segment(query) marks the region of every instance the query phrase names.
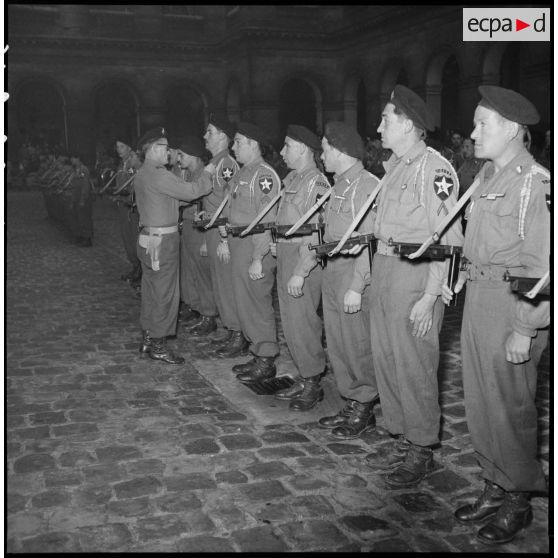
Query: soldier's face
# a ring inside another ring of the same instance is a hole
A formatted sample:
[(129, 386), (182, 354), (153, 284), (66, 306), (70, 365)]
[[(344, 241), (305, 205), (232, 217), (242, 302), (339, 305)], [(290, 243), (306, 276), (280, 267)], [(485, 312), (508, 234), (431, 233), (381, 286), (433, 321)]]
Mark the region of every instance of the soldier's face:
[(238, 162), (242, 164), (249, 162), (252, 154), (252, 149), (250, 145), (251, 142), (250, 139), (244, 136), (237, 133), (235, 136), (233, 145), (232, 149)]
[(210, 123), (203, 137), (205, 141), (205, 146), (211, 153), (215, 153), (219, 146), (222, 135), (221, 137), (222, 132)]
[(392, 149), (398, 145), (405, 138), (405, 118), (402, 117), (394, 113), (394, 105), (390, 103), (387, 103), (382, 113), (381, 123), (376, 131), (381, 135), (382, 146), (385, 148)]
[(116, 145), (116, 151), (118, 155), (120, 158), (124, 158), (130, 153), (131, 149), (129, 146), (117, 140)]
[(462, 154), (464, 158), (469, 159), (473, 157), (474, 153), (474, 148), (473, 141), (470, 139), (466, 139), (463, 141), (462, 148)]
[(150, 147), (151, 151), (152, 149), (153, 157), (156, 162), (164, 165), (168, 164), (169, 158), (169, 151), (168, 140), (165, 138), (161, 138)]
[(510, 122), (502, 118), (498, 113), (483, 106), (477, 106), (474, 115), (474, 129), (471, 134), (471, 138), (474, 142), (474, 149), (475, 157), (479, 158), (492, 160), (502, 155), (508, 147), (510, 138)]
[(179, 150), (178, 153), (178, 161), (181, 168), (187, 168), (193, 157)]
[(169, 147), (168, 164), (172, 165), (176, 164), (177, 160), (178, 160), (178, 152), (176, 149), (170, 148)]
[(334, 173), (336, 172), (339, 153), (339, 151), (330, 145), (327, 139), (323, 136), (321, 143), (322, 147), (322, 151), (321, 158), (324, 164), (326, 171)]
[(302, 144), (286, 136), (284, 145), (280, 152), (280, 156), (281, 155), (288, 168), (292, 169), (296, 168), (296, 165), (300, 159), (302, 152)]

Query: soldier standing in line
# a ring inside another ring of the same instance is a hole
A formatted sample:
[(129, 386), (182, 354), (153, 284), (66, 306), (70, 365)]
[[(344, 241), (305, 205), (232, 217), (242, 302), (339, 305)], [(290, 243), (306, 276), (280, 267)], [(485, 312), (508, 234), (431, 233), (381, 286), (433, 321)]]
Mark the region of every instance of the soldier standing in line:
[[(217, 328), (216, 319), (217, 311), (211, 283), (210, 267), (207, 255), (207, 249), (206, 232), (196, 229), (193, 225), (197, 208), (195, 204), (191, 204), (182, 210), (182, 221), (180, 263), (180, 282), (182, 299), (189, 302), (189, 306), (199, 314), (200, 318), (190, 326), (189, 333), (194, 336), (200, 336), (207, 335)], [(207, 154), (202, 139), (195, 136), (186, 136), (180, 143), (177, 150), (178, 160), (184, 179), (193, 182), (197, 181), (204, 170), (204, 163), (203, 158)]]
[[(374, 233), (378, 240), (372, 268), (370, 299), (372, 359), (376, 374), (385, 425), (390, 434), (396, 437), (394, 446), (385, 460), (373, 453), (366, 458), (369, 464), (378, 469), (393, 469), (384, 478), (389, 488), (403, 488), (417, 485), (434, 467), (432, 446), (439, 444), (440, 414), (437, 374), (439, 359), (439, 336), (444, 310), (440, 294), (447, 275), (448, 261), (412, 260), (399, 257), (388, 243), (389, 238), (402, 242), (421, 243), (431, 237), (437, 226), (457, 202), (458, 180), (452, 165), (435, 150), (427, 147), (424, 141), (427, 129), (432, 129), (425, 103), (416, 93), (404, 86), (397, 85), (383, 110), (379, 129), (383, 146), (392, 149), (393, 154), (385, 164), (386, 171), (383, 187), (378, 196)], [(457, 218), (440, 240), (441, 244), (462, 245), (463, 239), (460, 222)]]
[(174, 354), (167, 346), (167, 336), (176, 335), (178, 309), (180, 300), (179, 289), (179, 255), (178, 210), (180, 201), (191, 201), (206, 194), (211, 190), (213, 166), (209, 165), (196, 182), (186, 182), (168, 171), (165, 166), (168, 162), (168, 141), (164, 128), (156, 128), (147, 132), (138, 142), (144, 161), (136, 175), (134, 188), (140, 219), (140, 233), (138, 239), (138, 256), (142, 264), (141, 306), (140, 321), (143, 332), (143, 338), (140, 347), (140, 355), (148, 354), (151, 358), (171, 364), (182, 364), (185, 359)]
[[(475, 157), (489, 160), (480, 171), (478, 189), (474, 192), (467, 210), (467, 227), (463, 251), (468, 263), (455, 288), (458, 293), (467, 279), (467, 285), (461, 337), (463, 377), (467, 423), (485, 482), (484, 490), (477, 500), (456, 510), (454, 518), (461, 523), (471, 525), (485, 522), (476, 537), (486, 545), (510, 542), (521, 529), (528, 526), (534, 516), (528, 499), (532, 492), (547, 493), (547, 485), (542, 467), (537, 460), (537, 410), (535, 404), (538, 362), (547, 344), (550, 302), (543, 297), (530, 299), (512, 292), (509, 283), (502, 280), (506, 271), (515, 276), (541, 277), (548, 271), (551, 239), (550, 216), (546, 201), (550, 194), (550, 172), (536, 163), (523, 144), (523, 136), (527, 126), (539, 123), (538, 112), (531, 102), (515, 91), (494, 86), (479, 86), (481, 98), (474, 115), (474, 129), (471, 136), (475, 143)], [(444, 303), (452, 298), (451, 289), (444, 287)]]
[(93, 223), (92, 215), (93, 203), (92, 188), (89, 170), (82, 162), (78, 153), (71, 153), (69, 158), (74, 169), (70, 184), (72, 191), (72, 202), (74, 230), (77, 245), (83, 247), (92, 247)]
[[(326, 362), (322, 341), (323, 323), (317, 312), (321, 297), (323, 269), (317, 265), (316, 253), (308, 248), (309, 242), (318, 242), (318, 233), (307, 236), (297, 236), (290, 238), (278, 238), (276, 248), (272, 243), (272, 252), (276, 251), (277, 263), (277, 287), (281, 319), (285, 338), (291, 355), (300, 375), (294, 385), (275, 394), (276, 399), (290, 401), (289, 410), (308, 411), (322, 399), (324, 394), (320, 382), (321, 375), (324, 371)], [(284, 179), (285, 190), (279, 206), (276, 221), (278, 225), (292, 225), (323, 195), (330, 189), (326, 176), (317, 167), (315, 158), (321, 149), (320, 139), (305, 126), (289, 125), (286, 132), (285, 142), (281, 154), (288, 168), (293, 169)], [(319, 215), (317, 210), (308, 222), (317, 224)]]
[[(132, 268), (130, 272), (121, 276), (121, 280), (128, 281), (133, 285), (141, 282), (141, 263), (137, 256), (136, 246), (138, 237), (139, 219), (138, 212), (134, 209), (133, 188), (133, 181), (129, 181), (141, 164), (135, 152), (132, 148), (133, 140), (122, 134), (117, 136), (115, 147), (120, 160), (114, 180), (113, 192), (118, 192), (114, 198), (116, 203), (120, 232), (126, 254)], [(127, 182), (129, 184), (121, 190), (119, 189)]]
[[(248, 348), (249, 344), (242, 333), (234, 299), (231, 289), (232, 279), (230, 259), (230, 253), (226, 231), (222, 228), (213, 228), (208, 230), (206, 234), (208, 255), (210, 266), (212, 287), (216, 304), (221, 321), (226, 331), (225, 337), (218, 338), (214, 342), (216, 353), (220, 358), (231, 358), (248, 354)], [(212, 155), (211, 162), (216, 166), (216, 171), (213, 177), (213, 187), (211, 193), (204, 198), (204, 218), (211, 218), (229, 192), (229, 184), (239, 169), (239, 165), (229, 152), (229, 144), (234, 137), (236, 129), (234, 124), (223, 118), (212, 116), (204, 136), (206, 147)], [(224, 218), (229, 215), (230, 201), (219, 216)]]
[[(255, 357), (246, 364), (232, 366), (240, 382), (251, 382), (274, 377), (276, 373), (275, 359), (279, 352), (277, 340), (275, 318), (272, 302), (272, 291), (274, 283), (276, 263), (270, 252), (270, 231), (241, 237), (233, 237), (229, 240), (232, 270), (232, 288), (236, 306), (236, 311), (243, 334), (250, 343), (250, 350)], [(263, 208), (275, 197), (279, 190), (281, 182), (276, 172), (263, 158), (265, 147), (269, 142), (267, 135), (257, 126), (248, 122), (241, 122), (235, 135), (233, 150), (237, 161), (243, 166), (231, 181), (230, 221), (232, 225), (249, 225)], [(275, 205), (263, 218), (261, 222), (274, 222), (277, 210)]]
[[(367, 430), (374, 428), (376, 423), (373, 408), (378, 396), (374, 370), (371, 364), (369, 302), (367, 294), (370, 282), (370, 259), (367, 251), (361, 251), (362, 246), (348, 254), (339, 254), (328, 259), (322, 282), (322, 299), (328, 355), (340, 395), (346, 400), (346, 404), (336, 415), (323, 417), (318, 422), (320, 427), (331, 430), (332, 436), (343, 440), (356, 438)], [(325, 133), (322, 139), (322, 157), (326, 171), (334, 173), (334, 190), (327, 203), (324, 240), (328, 242), (340, 240), (353, 221), (358, 211), (378, 184), (378, 179), (363, 168), (364, 143), (355, 128), (342, 122), (331, 122), (326, 125)], [(373, 214), (370, 210), (356, 230), (362, 234), (372, 232)]]

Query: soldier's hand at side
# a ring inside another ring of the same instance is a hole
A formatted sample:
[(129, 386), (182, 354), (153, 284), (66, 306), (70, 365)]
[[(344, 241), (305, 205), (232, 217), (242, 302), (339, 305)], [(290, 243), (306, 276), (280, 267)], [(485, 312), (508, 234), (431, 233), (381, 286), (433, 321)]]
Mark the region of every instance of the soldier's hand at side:
[(249, 276), (252, 280), (256, 280), (260, 279), (264, 277), (263, 270), (262, 259), (256, 259), (251, 261), (248, 271)]
[(507, 339), (505, 344), (506, 360), (514, 364), (520, 364), (529, 360), (530, 360), (531, 337), (520, 334), (513, 330)]
[(359, 293), (350, 289), (345, 292), (344, 298), (344, 313), (355, 313), (361, 310), (361, 303), (362, 295)]
[(221, 241), (217, 246), (217, 251), (216, 249), (217, 256), (220, 261), (225, 264), (228, 264), (230, 261), (230, 252), (228, 244), (228, 242), (225, 242)]
[(270, 249), (272, 256), (276, 257), (277, 255), (277, 244), (274, 242), (270, 242), (269, 245), (270, 245)]
[(290, 295), (296, 298), (302, 296), (303, 292), (304, 278), (298, 275), (293, 275), (289, 280), (287, 286), (287, 290)]
[(208, 255), (207, 242), (203, 242), (200, 247), (199, 252), (200, 256), (205, 257), (209, 256)]
[(412, 326), (412, 336), (422, 337), (426, 335), (432, 326), (433, 320), (433, 310), (437, 297), (433, 295), (425, 293), (414, 305), (409, 316)]
[(458, 294), (462, 289), (466, 281), (467, 277), (467, 273), (464, 271), (460, 271), (455, 285), (453, 291), (445, 284), (442, 286), (442, 290), (441, 297), (444, 304), (449, 305), (452, 299), (454, 294)]

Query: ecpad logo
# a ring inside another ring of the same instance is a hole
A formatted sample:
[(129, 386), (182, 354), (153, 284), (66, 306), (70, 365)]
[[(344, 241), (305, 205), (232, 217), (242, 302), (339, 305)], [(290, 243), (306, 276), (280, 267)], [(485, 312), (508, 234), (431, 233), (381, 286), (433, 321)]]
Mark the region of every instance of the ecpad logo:
[(550, 8), (463, 8), (463, 41), (549, 41), (551, 20), (550, 15)]

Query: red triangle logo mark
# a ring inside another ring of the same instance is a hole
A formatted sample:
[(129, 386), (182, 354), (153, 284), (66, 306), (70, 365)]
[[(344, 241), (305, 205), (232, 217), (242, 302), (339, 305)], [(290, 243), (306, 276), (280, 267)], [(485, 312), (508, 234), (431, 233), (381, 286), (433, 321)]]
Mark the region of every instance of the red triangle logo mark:
[(521, 20), (516, 18), (516, 31), (520, 31), (528, 27), (530, 27), (530, 24), (526, 23), (525, 22)]

